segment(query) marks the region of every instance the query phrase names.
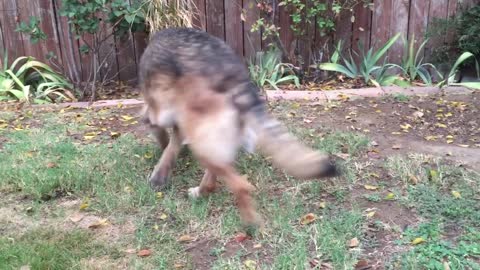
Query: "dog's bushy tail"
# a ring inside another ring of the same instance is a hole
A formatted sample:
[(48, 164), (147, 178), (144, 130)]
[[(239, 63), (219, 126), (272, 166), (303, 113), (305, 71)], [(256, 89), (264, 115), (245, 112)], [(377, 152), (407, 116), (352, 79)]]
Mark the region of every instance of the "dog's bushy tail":
[(308, 179), (320, 177), (327, 177), (337, 175), (337, 170), (329, 155), (316, 151), (299, 141), (296, 137), (289, 133), (288, 129), (266, 111), (266, 107), (263, 104), (252, 107), (247, 114), (247, 125), (254, 130), (257, 135), (257, 144), (261, 152), (271, 157), (273, 165), (285, 170), (289, 174), (300, 179)]

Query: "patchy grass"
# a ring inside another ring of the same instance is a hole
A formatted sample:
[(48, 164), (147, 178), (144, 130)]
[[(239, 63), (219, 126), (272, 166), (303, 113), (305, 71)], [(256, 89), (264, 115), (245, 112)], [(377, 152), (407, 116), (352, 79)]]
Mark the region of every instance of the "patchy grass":
[[(241, 223), (231, 194), (224, 188), (207, 198), (192, 200), (187, 197), (187, 188), (198, 185), (203, 171), (188, 150), (180, 155), (171, 180), (172, 185), (161, 193), (152, 192), (147, 183), (148, 176), (161, 153), (147, 133), (138, 130), (137, 120), (127, 109), (115, 109), (25, 113), (21, 121), (16, 113), (0, 113), (0, 119), (7, 119), (8, 127), (0, 130), (0, 209), (0, 231), (4, 237), (0, 238), (0, 269), (15, 269), (27, 264), (33, 269), (43, 269), (49, 263), (51, 269), (93, 269), (100, 267), (110, 269), (246, 269), (254, 263), (258, 269), (354, 269), (361, 263), (382, 269), (436, 269), (447, 260), (451, 269), (475, 269), (478, 252), (479, 209), (478, 204), (479, 174), (426, 155), (406, 155), (402, 152), (384, 159), (371, 159), (367, 154), (372, 148), (370, 137), (361, 133), (311, 125), (290, 118), (284, 119), (289, 129), (311, 146), (338, 157), (342, 176), (326, 180), (300, 181), (273, 167), (266, 158), (257, 154), (240, 153), (236, 166), (241, 174), (246, 175), (257, 190), (254, 196), (259, 210), (266, 223), (264, 230), (247, 239), (238, 238), (245, 230)], [(311, 224), (301, 224), (301, 218), (308, 214), (316, 218)], [(415, 246), (410, 243), (420, 236), (426, 241)], [(151, 255), (143, 257), (135, 254), (141, 250), (149, 250)], [(101, 220), (107, 221), (102, 226), (94, 226)], [(373, 190), (366, 190), (365, 184), (373, 186)], [(304, 115), (297, 114), (298, 119), (304, 119)], [(317, 112), (305, 112), (310, 116)], [(352, 239), (359, 242), (351, 245)]]
[(63, 232), (46, 229), (36, 229), (38, 230), (29, 231), (22, 235), (14, 238), (0, 237), (0, 269), (18, 269), (22, 266), (26, 265), (33, 269), (81, 269), (82, 260), (92, 257), (109, 256), (113, 258), (118, 257), (118, 251), (108, 248), (103, 244), (95, 241), (93, 233), (82, 231)]
[(400, 255), (390, 263), (389, 269), (418, 269), (419, 266), (423, 269), (436, 269), (440, 270), (449, 269), (480, 269), (480, 263), (474, 261), (480, 254), (480, 232), (476, 230), (472, 229), (460, 237), (455, 244), (441, 236), (446, 232), (441, 224), (434, 222), (420, 224), (417, 228), (407, 229), (404, 234), (403, 244), (408, 244), (421, 241), (417, 239), (421, 239), (422, 243), (417, 244), (409, 251)]

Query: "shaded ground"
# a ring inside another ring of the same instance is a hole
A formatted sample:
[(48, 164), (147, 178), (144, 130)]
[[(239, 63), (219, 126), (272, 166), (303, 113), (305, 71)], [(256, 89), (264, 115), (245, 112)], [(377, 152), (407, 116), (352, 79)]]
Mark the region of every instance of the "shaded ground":
[[(478, 202), (480, 156), (478, 111), (480, 107), (480, 93), (470, 95), (418, 97), (393, 96), (379, 100), (373, 99), (346, 101), (324, 105), (289, 102), (271, 104), (272, 112), (289, 126), (292, 131), (312, 146), (337, 156), (343, 173), (342, 177), (323, 181), (297, 181), (271, 166), (265, 158), (259, 155), (241, 154), (237, 166), (258, 189), (256, 197), (260, 211), (267, 224), (265, 231), (246, 238), (229, 194), (223, 189), (209, 198), (193, 201), (186, 198), (186, 189), (199, 183), (202, 172), (187, 150), (180, 158), (172, 178), (172, 186), (162, 193), (153, 193), (145, 182), (160, 154), (136, 116), (137, 108), (117, 108), (86, 110), (23, 109), (19, 111), (0, 113), (0, 194), (0, 269), (13, 269), (29, 266), (33, 269), (63, 269), (73, 267), (79, 269), (442, 269), (478, 269), (480, 251), (480, 208)], [(315, 219), (311, 224), (302, 224), (302, 217), (308, 214)]]

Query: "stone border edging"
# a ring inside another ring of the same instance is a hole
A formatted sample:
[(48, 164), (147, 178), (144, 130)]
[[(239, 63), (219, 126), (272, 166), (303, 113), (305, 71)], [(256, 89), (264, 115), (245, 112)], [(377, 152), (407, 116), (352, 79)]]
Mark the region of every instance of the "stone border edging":
[(405, 88), (393, 86), (389, 87), (377, 88), (348, 89), (344, 90), (316, 91), (302, 91), (280, 90), (266, 90), (266, 93), (269, 100), (299, 100), (324, 101), (338, 100), (346, 96), (352, 98), (378, 97), (386, 95), (396, 94), (413, 95), (425, 95), (438, 93), (442, 91), (462, 93), (473, 91), (464, 87), (448, 87), (441, 89), (437, 87), (413, 87)]
[[(392, 87), (374, 88), (348, 89), (344, 90), (314, 91), (288, 90), (265, 90), (268, 100), (304, 100), (320, 102), (325, 102), (342, 99), (346, 97), (354, 98), (377, 97), (393, 94), (416, 95), (425, 95), (438, 93), (442, 91), (461, 93), (471, 92), (474, 91), (464, 87), (448, 87), (441, 89), (437, 87), (412, 87), (406, 88), (391, 86)], [(78, 102), (42, 105), (34, 105), (40, 107), (46, 106), (51, 107), (91, 108), (112, 107), (121, 104), (124, 106), (136, 106), (144, 104), (143, 100), (135, 99), (119, 99), (115, 100), (100, 100), (92, 103), (88, 102)]]

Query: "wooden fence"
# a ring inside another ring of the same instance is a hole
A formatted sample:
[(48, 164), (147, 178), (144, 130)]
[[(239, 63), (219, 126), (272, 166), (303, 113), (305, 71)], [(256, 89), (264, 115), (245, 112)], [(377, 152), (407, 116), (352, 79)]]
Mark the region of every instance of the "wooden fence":
[[(290, 27), (291, 18), (283, 6), (275, 7), (275, 22), (280, 28), (280, 37), (288, 52), (298, 55), (307, 60), (321, 59), (325, 44), (332, 44), (333, 40), (344, 39), (346, 47), (356, 46), (357, 41), (362, 41), (367, 48), (381, 45), (397, 32), (410, 36), (422, 37), (434, 17), (445, 18), (454, 14), (462, 7), (480, 4), (480, 0), (373, 0), (373, 9), (365, 8), (361, 5), (356, 6), (352, 12), (343, 12), (336, 19), (336, 30), (330, 41), (320, 35), (314, 25), (304, 25), (307, 34), (302, 38), (296, 38)], [(58, 14), (62, 0), (0, 0), (0, 56), (7, 52), (10, 60), (23, 55), (33, 56), (60, 68), (72, 79), (76, 81), (86, 80), (91, 74), (92, 56), (79, 53), (82, 41), (75, 39), (71, 33), (66, 19)], [(195, 23), (195, 26), (223, 39), (234, 48), (237, 53), (248, 58), (266, 47), (266, 41), (262, 40), (260, 33), (250, 31), (253, 24), (260, 16), (254, 0), (194, 0), (200, 13)], [(125, 39), (121, 40), (112, 36), (100, 53), (107, 60), (100, 73), (98, 78), (110, 78), (123, 81), (136, 79), (136, 65), (147, 43), (147, 36), (143, 34), (135, 34)], [(27, 21), (31, 15), (41, 19), (40, 27), (48, 36), (47, 40), (32, 44), (27, 35), (14, 31), (20, 21)], [(390, 58), (398, 63), (403, 51), (403, 46), (399, 41), (388, 54)], [(426, 54), (433, 48), (451, 37), (446, 36), (433, 39), (426, 48)], [(47, 61), (46, 54), (56, 56)], [(84, 40), (89, 40), (90, 36), (84, 36)]]

